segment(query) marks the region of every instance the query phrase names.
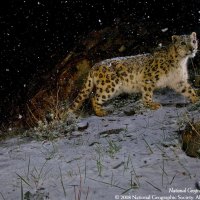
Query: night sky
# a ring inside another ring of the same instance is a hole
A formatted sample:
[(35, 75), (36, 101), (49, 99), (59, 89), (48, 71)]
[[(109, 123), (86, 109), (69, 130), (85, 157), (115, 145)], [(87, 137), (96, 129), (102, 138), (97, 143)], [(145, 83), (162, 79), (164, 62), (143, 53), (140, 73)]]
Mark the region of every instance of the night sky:
[(39, 81), (41, 76), (50, 71), (62, 57), (75, 46), (81, 37), (93, 30), (98, 30), (111, 25), (118, 19), (123, 18), (128, 18), (130, 22), (141, 21), (147, 21), (152, 22), (163, 28), (167, 28), (172, 34), (186, 34), (192, 31), (196, 31), (200, 34), (200, 0), (179, 0), (175, 1), (169, 0), (151, 0), (147, 1), (125, 0), (96, 1), (94, 0), (48, 0), (44, 1), (40, 0), (9, 0), (0, 6), (0, 53), (1, 57), (0, 62), (0, 104), (1, 120), (9, 109), (9, 107), (13, 102), (18, 103), (16, 99), (26, 100), (28, 92), (30, 93), (30, 86), (32, 81), (36, 79)]

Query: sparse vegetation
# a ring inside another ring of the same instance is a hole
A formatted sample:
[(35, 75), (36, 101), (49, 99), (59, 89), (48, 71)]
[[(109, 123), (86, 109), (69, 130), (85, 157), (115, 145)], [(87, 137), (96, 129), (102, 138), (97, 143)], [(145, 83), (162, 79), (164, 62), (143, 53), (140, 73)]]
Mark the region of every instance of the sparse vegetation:
[(110, 139), (107, 139), (108, 144), (108, 148), (107, 151), (108, 155), (112, 158), (114, 158), (115, 154), (118, 152), (120, 152), (118, 151), (122, 148), (117, 144), (118, 143)]
[(46, 120), (44, 121), (38, 121), (38, 125), (28, 130), (23, 133), (24, 136), (32, 137), (32, 138), (40, 140), (51, 140), (62, 137), (66, 137), (68, 138), (70, 137), (72, 132), (78, 129), (76, 125), (78, 120), (75, 116), (69, 116), (69, 117), (63, 120), (61, 119), (52, 119), (52, 121), (48, 122)]

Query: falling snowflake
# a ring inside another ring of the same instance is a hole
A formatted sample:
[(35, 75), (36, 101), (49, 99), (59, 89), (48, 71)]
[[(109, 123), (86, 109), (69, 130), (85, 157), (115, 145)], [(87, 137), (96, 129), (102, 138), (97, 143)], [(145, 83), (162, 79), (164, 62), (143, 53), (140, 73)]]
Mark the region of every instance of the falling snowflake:
[(98, 21), (100, 24), (101, 26), (102, 24), (102, 22), (100, 18)]
[(168, 28), (165, 28), (161, 29), (162, 32), (164, 32), (168, 31)]
[(18, 119), (22, 119), (22, 115), (20, 113), (18, 116)]

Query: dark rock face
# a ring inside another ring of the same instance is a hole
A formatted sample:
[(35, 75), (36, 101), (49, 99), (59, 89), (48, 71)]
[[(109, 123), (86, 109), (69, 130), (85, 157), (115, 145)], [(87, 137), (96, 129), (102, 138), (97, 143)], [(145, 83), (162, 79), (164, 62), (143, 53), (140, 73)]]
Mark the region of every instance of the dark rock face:
[[(133, 53), (137, 54), (149, 49), (148, 47), (155, 46), (163, 40), (170, 37), (173, 34), (185, 34), (195, 30), (200, 35), (199, 23), (200, 21), (200, 13), (199, 8), (200, 4), (199, 0), (183, 1), (179, 0), (175, 1), (163, 1), (155, 0), (153, 1), (137, 2), (130, 0), (111, 0), (108, 5), (103, 1), (98, 2), (90, 1), (61, 0), (59, 1), (21, 1), (9, 0), (7, 5), (1, 5), (0, 23), (1, 27), (0, 38), (1, 59), (0, 78), (0, 122), (13, 115), (13, 108), (19, 107), (18, 110), (30, 99), (32, 98), (51, 75), (45, 76), (53, 71), (57, 64), (71, 51), (76, 49), (76, 52), (86, 52), (95, 61), (99, 59), (113, 56), (110, 54), (96, 50), (96, 54), (90, 55), (89, 49), (84, 49), (90, 45), (83, 45), (81, 41), (90, 33), (95, 30), (100, 31), (107, 27), (116, 27), (120, 26), (120, 34), (131, 41), (137, 41), (138, 46), (128, 52), (124, 51), (122, 46), (119, 52), (121, 56)], [(143, 45), (144, 49), (138, 48)], [(113, 38), (107, 36), (104, 38)], [(104, 42), (102, 37), (100, 41)]]

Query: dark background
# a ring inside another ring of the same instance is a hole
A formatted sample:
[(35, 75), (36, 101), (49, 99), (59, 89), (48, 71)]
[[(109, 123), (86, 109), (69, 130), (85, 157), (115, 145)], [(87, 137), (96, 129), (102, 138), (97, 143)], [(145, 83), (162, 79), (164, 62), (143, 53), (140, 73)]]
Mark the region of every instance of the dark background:
[(179, 0), (175, 1), (169, 0), (152, 0), (146, 1), (124, 0), (109, 0), (105, 1), (75, 0), (48, 0), (44, 1), (40, 0), (9, 0), (1, 3), (0, 10), (0, 102), (0, 120), (7, 118), (11, 107), (25, 102), (38, 84), (42, 84), (41, 77), (52, 69), (63, 57), (69, 51), (77, 44), (81, 37), (93, 30), (98, 30), (113, 24), (119, 19), (125, 19), (131, 23), (140, 22), (144, 21), (153, 24), (154, 28), (161, 29), (168, 28), (169, 34), (187, 34), (194, 30), (200, 34), (200, 0)]

